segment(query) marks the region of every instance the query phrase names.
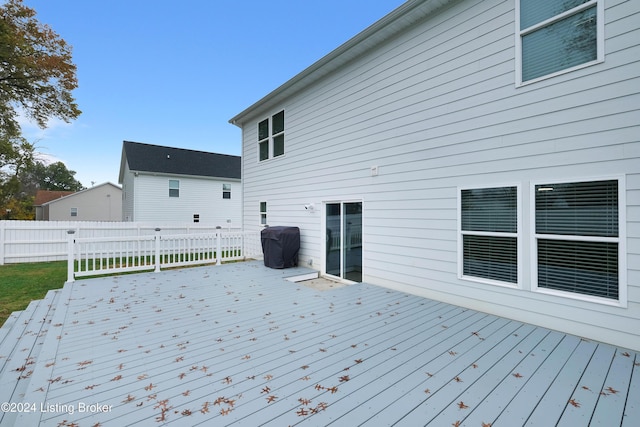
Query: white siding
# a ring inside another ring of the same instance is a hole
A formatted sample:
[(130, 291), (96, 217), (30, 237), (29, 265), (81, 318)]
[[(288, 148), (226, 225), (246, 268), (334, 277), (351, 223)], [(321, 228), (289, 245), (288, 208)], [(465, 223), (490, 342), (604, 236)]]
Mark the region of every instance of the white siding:
[[(515, 88), (514, 27), (514, 0), (491, 0), (482, 2), (460, 1), (378, 47), (273, 108), (243, 122), (244, 227), (249, 230), (259, 227), (259, 201), (268, 201), (268, 224), (301, 226), (303, 264), (312, 259), (316, 269), (323, 258), (322, 201), (359, 198), (363, 200), (364, 281), (370, 282), (600, 340), (640, 348), (640, 66), (640, 2), (606, 1), (606, 62), (523, 87)], [(529, 232), (523, 234), (523, 289), (509, 289), (457, 279), (457, 186), (521, 183), (524, 230), (530, 230), (529, 182), (542, 179), (590, 178), (622, 173), (626, 176), (627, 222), (628, 308), (619, 308), (530, 292)], [(285, 156), (262, 162), (257, 161), (257, 121), (285, 108)], [(316, 212), (305, 211), (304, 204), (315, 202)], [(371, 176), (370, 166), (379, 166), (379, 176)]]
[[(194, 177), (180, 176), (152, 175), (140, 173), (134, 180), (135, 191), (134, 204), (134, 221), (166, 221), (193, 222), (194, 214), (198, 214), (200, 218), (200, 223), (218, 225), (225, 227), (238, 227), (242, 221), (240, 216), (242, 196), (240, 182), (236, 180), (222, 180)], [(180, 181), (179, 197), (169, 197), (169, 179)], [(224, 183), (232, 185), (231, 199), (223, 199), (223, 187)]]
[(122, 199), (122, 221), (134, 221), (134, 206), (135, 194), (134, 175), (130, 171), (129, 166), (127, 161), (125, 160), (124, 170), (122, 184)]

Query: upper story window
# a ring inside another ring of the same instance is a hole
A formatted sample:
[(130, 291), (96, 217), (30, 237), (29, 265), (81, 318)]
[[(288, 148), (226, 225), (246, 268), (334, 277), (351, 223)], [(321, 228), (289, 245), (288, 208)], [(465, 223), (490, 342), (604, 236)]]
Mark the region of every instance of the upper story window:
[(258, 123), (258, 144), (259, 160), (261, 161), (280, 156), (284, 154), (285, 150), (284, 143), (285, 139), (284, 130), (284, 110)]
[(223, 190), (222, 195), (223, 199), (231, 199), (231, 184), (223, 184)]
[(603, 0), (516, 0), (518, 4), (517, 59), (518, 63), (517, 78), (519, 84), (551, 76), (602, 61), (604, 57), (604, 49)]
[(179, 197), (179, 180), (169, 180), (169, 197)]
[(79, 216), (78, 215), (78, 208), (74, 207), (73, 206), (70, 210), (70, 216), (75, 217)]

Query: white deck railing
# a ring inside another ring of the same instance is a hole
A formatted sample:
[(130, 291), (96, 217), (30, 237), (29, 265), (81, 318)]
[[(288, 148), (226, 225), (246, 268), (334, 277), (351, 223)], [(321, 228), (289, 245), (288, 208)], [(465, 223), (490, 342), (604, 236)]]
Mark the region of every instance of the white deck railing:
[(68, 230), (68, 281), (72, 282), (76, 278), (81, 277), (149, 270), (159, 272), (163, 268), (208, 264), (219, 264), (223, 262), (260, 257), (262, 253), (259, 233), (225, 231), (219, 230), (213, 233), (199, 234), (162, 234), (159, 228), (154, 235), (145, 236), (90, 238), (76, 238), (74, 230)]

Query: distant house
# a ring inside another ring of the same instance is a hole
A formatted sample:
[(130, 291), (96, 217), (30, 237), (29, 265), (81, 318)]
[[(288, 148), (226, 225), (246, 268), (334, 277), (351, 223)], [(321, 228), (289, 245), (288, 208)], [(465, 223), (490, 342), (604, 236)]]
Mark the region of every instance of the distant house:
[(243, 228), (257, 231), (263, 223), (301, 227), (300, 262), (335, 278), (372, 283), (618, 345), (640, 349), (640, 60), (640, 2), (619, 0), (568, 2), (541, 2), (537, 0), (410, 0), (231, 119), (242, 130), (244, 203)]
[(74, 193), (73, 191), (60, 191), (42, 190), (38, 190), (35, 197), (34, 201), (35, 217), (36, 220), (45, 220), (45, 206), (47, 203)]
[(122, 204), (122, 220), (127, 221), (138, 221), (198, 223), (223, 226), (233, 225), (241, 227), (241, 204), (242, 198), (241, 175), (241, 158), (236, 156), (126, 141), (123, 144), (119, 180), (123, 187)]
[(55, 191), (38, 191), (34, 203), (36, 214), (36, 220), (55, 221), (120, 221), (122, 208), (122, 189), (116, 185), (108, 182), (77, 192)]

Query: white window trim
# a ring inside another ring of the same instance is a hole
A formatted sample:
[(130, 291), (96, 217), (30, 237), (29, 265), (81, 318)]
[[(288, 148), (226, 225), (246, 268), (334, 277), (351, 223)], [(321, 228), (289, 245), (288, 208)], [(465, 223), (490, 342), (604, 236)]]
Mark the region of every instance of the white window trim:
[[(180, 180), (178, 179), (169, 179), (168, 182), (169, 198), (179, 198), (180, 196)], [(176, 196), (172, 196), (171, 194), (171, 190), (177, 190), (177, 194)], [(177, 182), (177, 187), (173, 188), (171, 185), (172, 182)]]
[[(267, 201), (261, 200), (263, 201), (259, 201), (259, 219), (258, 223), (260, 227), (266, 227), (268, 224), (268, 215), (267, 217), (268, 209), (268, 201)], [(262, 207), (263, 202), (265, 205), (265, 209), (263, 212)], [(263, 221), (263, 215), (264, 217), (264, 224)]]
[[(320, 274), (342, 283), (349, 284), (359, 283), (330, 274), (326, 272), (326, 264), (327, 260), (326, 253), (326, 232), (327, 228), (326, 207), (329, 204), (337, 204), (362, 203), (362, 224), (363, 248), (364, 246), (364, 236), (367, 236), (365, 209), (365, 196), (359, 196), (347, 195), (343, 198), (329, 199), (321, 201), (322, 206), (321, 221), (321, 230), (323, 230), (323, 239), (321, 254), (321, 269)], [(362, 267), (362, 276), (364, 279), (365, 267), (365, 263), (364, 252), (363, 250)], [(344, 226), (343, 222), (341, 220), (340, 227), (340, 235), (345, 236)], [(341, 258), (343, 255), (341, 252)]]
[[(457, 189), (457, 208), (458, 212), (457, 225), (457, 241), (458, 267), (457, 271), (459, 279), (474, 282), (493, 285), (515, 289), (522, 289), (523, 280), (522, 263), (522, 240), (522, 206), (521, 183), (497, 183), (497, 184), (470, 186), (459, 186)], [(502, 187), (516, 187), (517, 203), (517, 210), (516, 214), (517, 220), (517, 233), (492, 232), (470, 232), (462, 230), (462, 217), (461, 194), (462, 190), (493, 188), (499, 188)], [(463, 235), (477, 235), (503, 237), (515, 237), (517, 241), (517, 283), (512, 283), (472, 276), (463, 275), (464, 267)]]
[[(257, 152), (257, 163), (262, 163), (285, 157), (287, 152), (286, 147), (287, 140), (286, 137), (286, 108), (280, 108), (260, 120), (257, 121), (256, 128), (257, 135), (259, 138), (259, 124), (268, 119), (268, 138), (260, 140), (258, 139), (256, 144)], [(276, 134), (272, 134), (273, 124), (273, 117), (282, 112), (284, 113), (285, 125), (283, 131)], [(274, 156), (274, 138), (281, 135), (285, 135), (285, 149), (284, 153), (278, 156)], [(268, 155), (266, 159), (260, 159), (260, 143), (267, 141), (268, 147)]]
[[(604, 32), (605, 28), (604, 21), (604, 0), (592, 0), (563, 13), (520, 31), (520, 0), (515, 0), (516, 19), (515, 20), (515, 41), (516, 71), (515, 75), (516, 81), (516, 87), (524, 86), (578, 70), (587, 67), (604, 62), (605, 54)], [(588, 62), (529, 80), (522, 82), (522, 37), (542, 27), (589, 8), (593, 7), (596, 4), (597, 24), (597, 59)]]
[[(532, 291), (537, 293), (558, 296), (583, 301), (624, 308), (627, 308), (627, 292), (626, 237), (626, 188), (624, 175), (610, 175), (595, 177), (580, 177), (556, 179), (552, 178), (530, 182), (530, 225), (531, 287)], [(536, 212), (535, 186), (542, 184), (554, 184), (604, 181), (607, 180), (618, 180), (618, 222), (619, 226), (617, 238), (607, 237), (576, 236), (570, 235), (549, 235), (536, 233)], [(552, 289), (538, 287), (538, 275), (537, 242), (539, 238), (548, 239), (579, 241), (618, 242), (618, 267), (619, 281), (618, 300), (611, 299)]]
[[(225, 200), (230, 200), (232, 197), (232, 185), (229, 183), (223, 183), (222, 186), (222, 199)], [(224, 197), (225, 193), (229, 193), (229, 197), (227, 198)]]

